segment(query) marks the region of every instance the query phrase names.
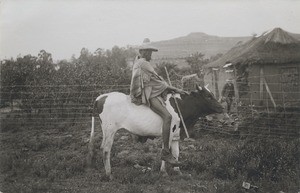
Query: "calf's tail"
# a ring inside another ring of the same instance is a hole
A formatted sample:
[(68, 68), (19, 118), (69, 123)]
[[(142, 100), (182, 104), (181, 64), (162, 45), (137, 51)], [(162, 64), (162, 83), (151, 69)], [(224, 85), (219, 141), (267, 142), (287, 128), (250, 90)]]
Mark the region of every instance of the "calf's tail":
[[(91, 130), (89, 144), (89, 152), (88, 156), (87, 161), (88, 166), (91, 167), (93, 158), (94, 156), (94, 149), (95, 125), (95, 117), (100, 115), (102, 113), (105, 101), (107, 97), (108, 96), (104, 96), (106, 95), (98, 97), (94, 103), (92, 115), (92, 119)], [(102, 121), (101, 122), (101, 118), (100, 121), (100, 125)]]
[(88, 167), (92, 167), (92, 162), (94, 155), (94, 137), (95, 133), (94, 132), (95, 122), (95, 118), (96, 117), (92, 116), (92, 124), (89, 143), (88, 149), (89, 147), (89, 151), (87, 159), (87, 163)]

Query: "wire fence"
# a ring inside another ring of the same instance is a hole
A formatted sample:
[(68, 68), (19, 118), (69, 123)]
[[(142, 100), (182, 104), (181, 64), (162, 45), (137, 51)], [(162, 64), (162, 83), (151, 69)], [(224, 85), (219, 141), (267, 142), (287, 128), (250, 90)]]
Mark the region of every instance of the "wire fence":
[[(300, 123), (300, 83), (298, 74), (288, 73), (290, 74), (271, 74), (257, 75), (242, 77), (236, 79), (232, 78), (230, 81), (234, 86), (234, 93), (231, 99), (232, 101), (230, 114), (231, 113), (236, 116), (240, 121), (239, 130), (243, 135), (262, 136), (295, 137), (299, 137)], [(218, 77), (223, 80), (216, 80), (211, 77), (207, 77), (205, 83), (211, 84), (211, 88), (218, 98), (222, 98), (225, 85), (228, 81), (225, 81), (226, 77)], [(203, 127), (213, 130), (211, 125), (204, 124)], [(220, 132), (220, 128), (216, 131)]]
[[(9, 128), (9, 125), (15, 125), (33, 127), (51, 127), (64, 124), (76, 125), (77, 124), (88, 124), (91, 116), (94, 100), (101, 94), (117, 91), (128, 94), (130, 85), (94, 85), (44, 85), (39, 86), (17, 85), (10, 88), (6, 88), (3, 93), (1, 89), (1, 101), (5, 101), (1, 109), (1, 124), (2, 129)], [(232, 106), (230, 114), (236, 121), (238, 125), (237, 129), (233, 131), (227, 126), (221, 125), (217, 122), (210, 122), (201, 117), (197, 125), (200, 130), (230, 135), (285, 137), (299, 137), (300, 123), (300, 107), (299, 98), (295, 98), (294, 95), (299, 96), (299, 90), (292, 90), (291, 92), (277, 91), (272, 93), (278, 93), (283, 96), (292, 95), (292, 98), (282, 97), (283, 102), (275, 108), (267, 96), (261, 100), (253, 96), (261, 91), (258, 90), (248, 90), (246, 96), (240, 100), (233, 100)], [(192, 81), (188, 84), (184, 84), (180, 81), (175, 81), (171, 83), (186, 90), (194, 90), (198, 82)], [(255, 101), (260, 101), (265, 100), (264, 105), (254, 105)]]

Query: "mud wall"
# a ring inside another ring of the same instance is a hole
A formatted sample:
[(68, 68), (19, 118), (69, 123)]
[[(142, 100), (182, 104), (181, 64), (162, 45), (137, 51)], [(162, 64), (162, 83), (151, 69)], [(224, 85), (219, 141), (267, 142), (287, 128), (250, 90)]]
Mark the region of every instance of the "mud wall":
[(243, 91), (239, 88), (239, 92), (243, 92), (240, 99), (242, 101), (246, 104), (252, 104), (256, 106), (272, 107), (279, 106), (290, 106), (299, 103), (300, 94), (299, 86), (299, 80), (300, 64), (267, 64), (261, 65), (260, 64), (248, 66), (249, 74), (247, 80), (248, 89)]

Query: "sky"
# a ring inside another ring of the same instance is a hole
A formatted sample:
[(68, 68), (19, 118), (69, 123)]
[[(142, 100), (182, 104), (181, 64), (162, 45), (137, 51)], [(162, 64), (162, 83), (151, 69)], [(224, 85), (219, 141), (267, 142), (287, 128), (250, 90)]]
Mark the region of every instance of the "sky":
[(128, 45), (140, 45), (145, 37), (154, 42), (171, 39), (187, 35), (192, 32), (198, 32), (225, 37), (244, 36), (250, 36), (255, 33), (260, 34), (268, 30), (278, 27), (293, 33), (300, 33), (300, 0), (171, 0), (83, 0), (0, 0), (0, 60), (29, 54), (36, 56), (43, 49), (52, 54), (54, 60), (70, 59), (72, 55), (78, 57), (82, 48), (86, 48), (93, 53), (97, 48), (110, 49), (114, 46), (124, 47)]

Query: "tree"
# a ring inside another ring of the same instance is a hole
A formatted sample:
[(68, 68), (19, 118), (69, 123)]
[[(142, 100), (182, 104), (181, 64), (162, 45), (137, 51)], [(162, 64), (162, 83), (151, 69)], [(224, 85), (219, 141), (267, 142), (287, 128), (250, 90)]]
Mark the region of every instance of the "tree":
[(57, 116), (58, 107), (62, 110), (60, 115), (64, 115), (63, 110), (68, 104), (70, 112), (74, 115), (73, 106), (83, 105), (85, 110), (89, 107), (99, 92), (106, 92), (120, 85), (125, 85), (123, 92), (128, 92), (131, 76), (131, 72), (127, 63), (128, 59), (136, 56), (133, 49), (120, 48), (116, 46), (109, 50), (98, 49), (93, 53), (89, 52), (87, 48), (82, 49), (79, 57), (72, 56), (71, 61), (64, 60), (54, 63), (51, 54), (44, 50), (40, 50), (37, 57), (29, 55), (22, 57), (20, 56), (15, 59), (1, 61), (1, 100), (5, 99), (11, 102), (16, 99), (21, 101), (22, 109), (32, 113), (33, 108), (37, 112), (44, 111), (37, 115), (52, 116)]
[(157, 73), (161, 76), (166, 80), (167, 80), (167, 77), (165, 69), (166, 67), (168, 72), (169, 73), (170, 77), (171, 78), (174, 73), (175, 71), (175, 73), (179, 71), (179, 70), (176, 65), (176, 64), (169, 62), (162, 62), (158, 64), (156, 64), (155, 68)]
[(195, 52), (197, 53), (192, 54), (184, 59), (186, 60), (186, 61), (191, 68), (192, 73), (197, 73), (201, 72), (202, 68), (202, 66), (208, 63), (208, 59), (205, 59), (204, 57), (205, 55), (200, 52)]
[(77, 59), (79, 60), (77, 60), (80, 65), (87, 65), (91, 64), (92, 55), (87, 48), (82, 48), (80, 54), (79, 58)]
[(23, 98), (22, 94), (27, 92), (30, 90), (29, 83), (33, 80), (34, 76), (33, 72), (35, 67), (37, 63), (37, 58), (33, 56), (29, 55), (27, 55), (23, 57), (19, 57), (15, 60), (13, 59), (1, 61), (1, 100), (8, 101), (12, 104), (14, 100)]

